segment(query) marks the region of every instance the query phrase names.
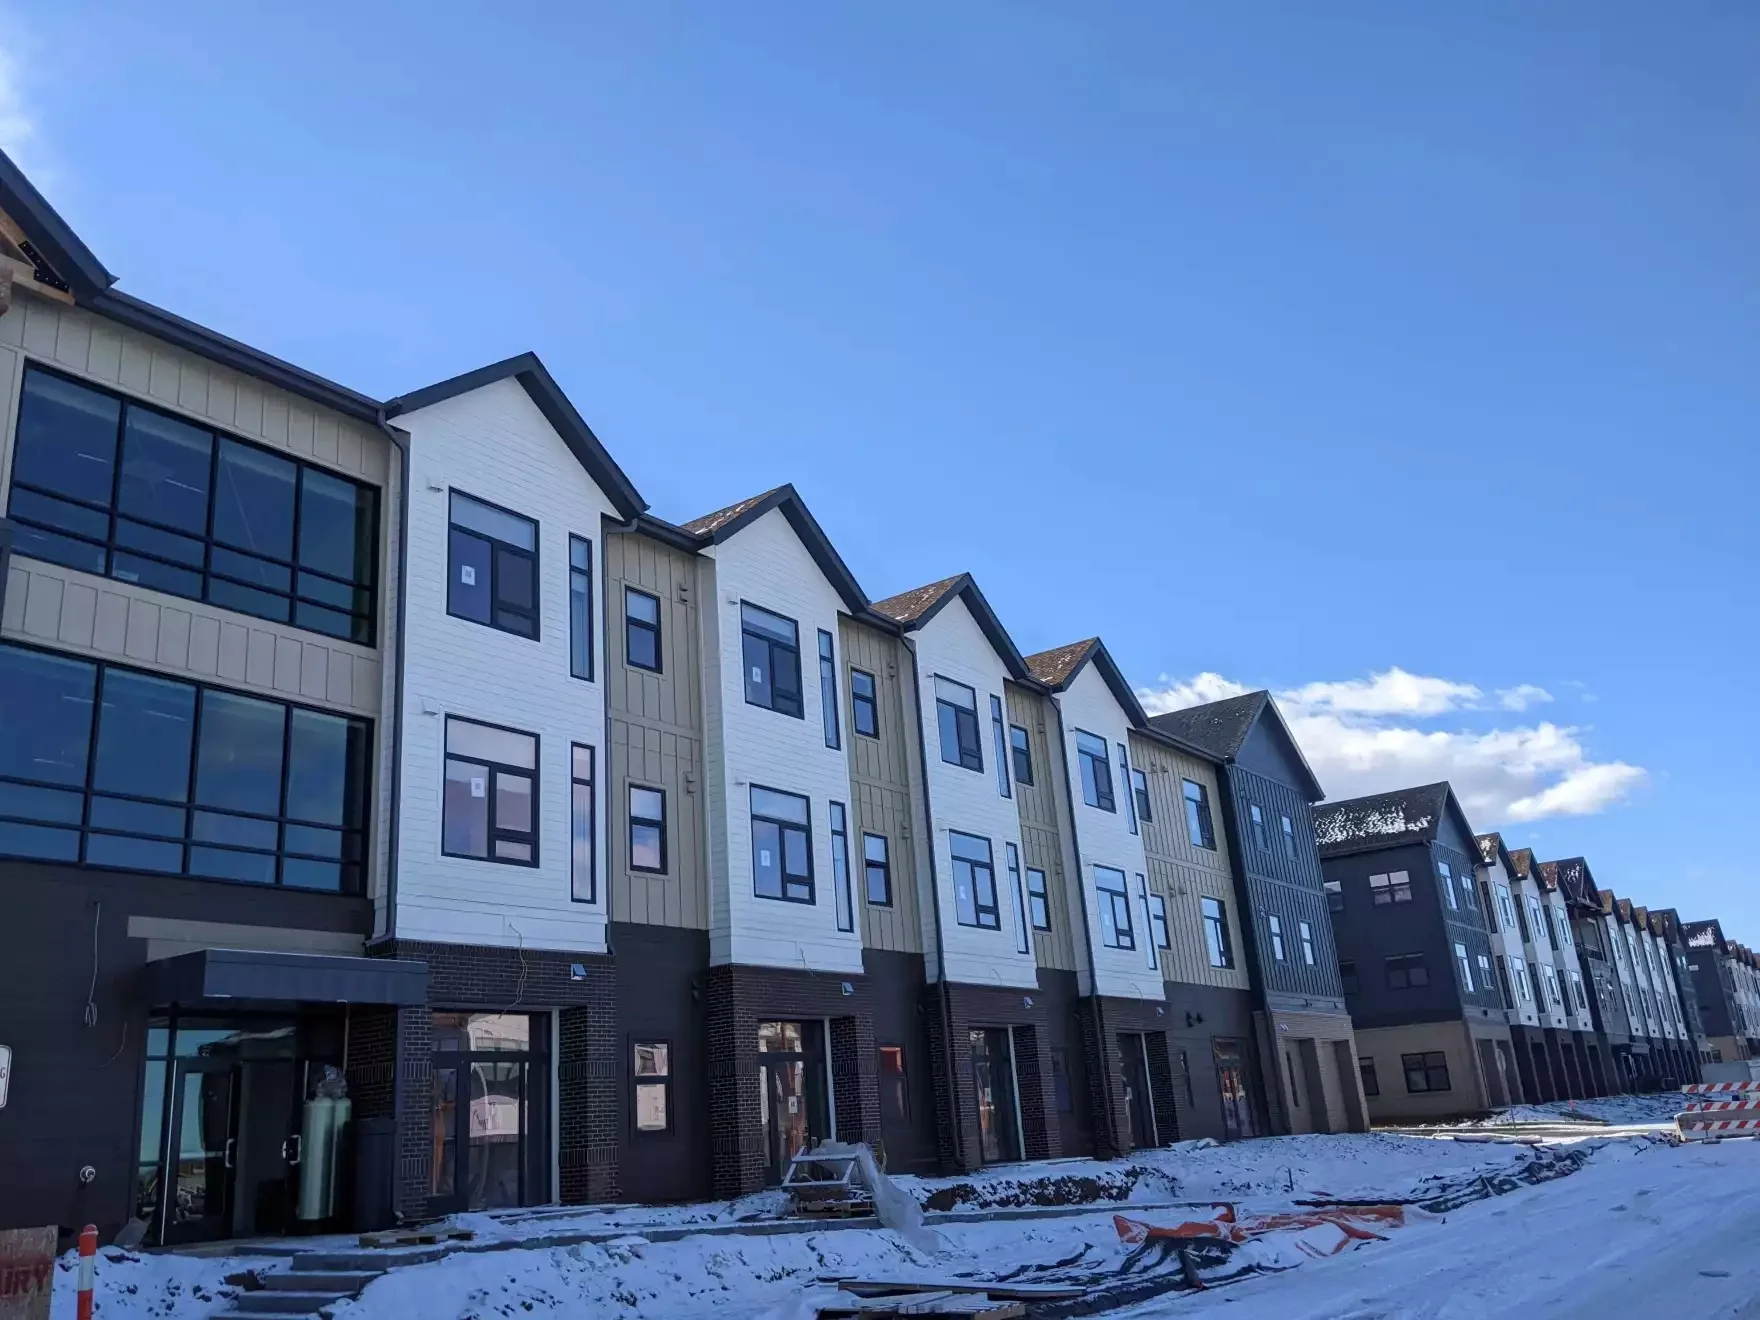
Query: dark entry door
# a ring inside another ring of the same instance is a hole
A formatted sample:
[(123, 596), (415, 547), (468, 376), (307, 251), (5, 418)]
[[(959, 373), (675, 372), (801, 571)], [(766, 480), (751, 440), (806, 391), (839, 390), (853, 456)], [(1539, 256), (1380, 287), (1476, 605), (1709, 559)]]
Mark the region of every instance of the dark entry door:
[(1013, 1058), (1007, 1028), (976, 1028), (969, 1032), (982, 1161), (986, 1164), (1021, 1160), (1015, 1110)]
[(1245, 1058), (1239, 1041), (1218, 1039), (1212, 1043), (1220, 1094), (1225, 1140), (1233, 1140), (1258, 1136), (1249, 1087)]
[(1144, 1038), (1140, 1033), (1119, 1033), (1118, 1042), (1126, 1090), (1126, 1110), (1130, 1126), (1126, 1141), (1131, 1149), (1151, 1147), (1159, 1143), (1146, 1068)]
[(767, 1184), (780, 1184), (795, 1154), (830, 1135), (825, 1075), (824, 1030), (822, 1022), (764, 1022), (759, 1025), (760, 1077), (760, 1113), (768, 1157)]
[(436, 1013), (431, 1099), (430, 1212), (440, 1213), (513, 1207), (541, 1202), (548, 1196), (546, 1083), (549, 1065), (543, 1048), (546, 1019), (527, 1015)]
[(238, 1130), (238, 1068), (231, 1058), (196, 1058), (176, 1060), (172, 1097), (169, 1192), (163, 1238), (168, 1243), (212, 1240), (230, 1236)]

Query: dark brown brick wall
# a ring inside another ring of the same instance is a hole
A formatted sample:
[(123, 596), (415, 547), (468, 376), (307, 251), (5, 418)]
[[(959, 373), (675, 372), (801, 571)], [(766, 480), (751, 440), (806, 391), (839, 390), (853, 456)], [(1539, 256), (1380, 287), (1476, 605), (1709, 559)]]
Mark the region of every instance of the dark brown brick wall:
[(1139, 1033), (1145, 1037), (1151, 1097), (1159, 1141), (1164, 1144), (1180, 1139), (1180, 1127), (1168, 1037), (1170, 1007), (1153, 1001), (1091, 996), (1083, 1002), (1084, 1050), (1087, 1059), (1097, 1155), (1105, 1159), (1128, 1155), (1131, 1128), (1125, 1091), (1126, 1085), (1118, 1038), (1120, 1032)]
[[(943, 987), (937, 983), (924, 989), (934, 1083), (938, 1157), (945, 1172), (964, 1172), (979, 1168), (982, 1160), (969, 1032), (975, 1028), (1013, 1028), (1023, 1145), (1026, 1159), (1058, 1158), (1064, 1153), (1061, 1127), (1056, 1121), (1050, 1050), (1051, 1042), (1061, 1034), (1053, 1031), (1050, 1019), (1055, 1003), (1036, 989), (1011, 989), (953, 983), (947, 988), (951, 1023), (951, 1037), (942, 1002)], [(950, 1038), (953, 1074), (949, 1078), (947, 1042)]]

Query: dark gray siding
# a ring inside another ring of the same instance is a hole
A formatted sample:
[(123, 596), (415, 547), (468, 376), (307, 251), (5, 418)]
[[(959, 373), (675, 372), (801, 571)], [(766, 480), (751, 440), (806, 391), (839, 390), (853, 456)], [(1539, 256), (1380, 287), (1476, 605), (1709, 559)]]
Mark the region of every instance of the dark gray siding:
[[(1503, 1010), (1507, 1007), (1495, 976), (1485, 977), (1479, 960), (1482, 956), (1495, 967), (1486, 914), (1478, 902), (1473, 858), (1477, 850), (1471, 839), (1462, 840), (1450, 819), (1445, 818), (1439, 840), (1431, 845), (1433, 891), (1437, 896), (1449, 946), (1451, 965), (1455, 962), (1453, 947), (1457, 942), (1466, 948), (1474, 988), (1469, 994), (1461, 983), (1461, 997), (1465, 1014), (1470, 1019), (1503, 1021)], [(1439, 863), (1446, 863), (1453, 878), (1457, 906), (1451, 909), (1446, 901)], [(1543, 993), (1537, 984), (1536, 993)]]
[[(1442, 906), (1427, 844), (1410, 845), (1325, 859), (1325, 878), (1342, 884), (1342, 910), (1331, 914), (1339, 958), (1356, 963), (1359, 990), (1347, 997), (1353, 1024), (1359, 1029), (1456, 1019), (1463, 1016), (1464, 1006), (1441, 913)], [(1387, 957), (1421, 953), (1428, 975), (1428, 986), (1397, 989), (1388, 987), (1385, 969)], [(1405, 870), (1411, 878), (1412, 901), (1377, 906), (1372, 902), (1368, 876)]]
[(1722, 959), (1715, 948), (1687, 949), (1687, 967), (1692, 980), (1705, 1036), (1714, 1037), (1738, 1035), (1731, 1010), (1730, 987), (1723, 973)]
[[(616, 958), (620, 1137), (619, 1178), (621, 1196), (631, 1201), (675, 1201), (705, 1199), (710, 1195), (710, 1128), (707, 1100), (708, 1063), (700, 1002), (708, 968), (708, 932), (656, 925), (614, 922), (609, 927), (609, 944)], [(670, 1047), (671, 1089), (671, 1127), (665, 1132), (636, 1132), (634, 1117), (634, 1045), (639, 1042), (664, 1042)]]
[[(1248, 956), (1250, 969), (1272, 1008), (1343, 1009), (1343, 999), (1309, 806), (1289, 781), (1272, 778), (1237, 763), (1228, 767), (1224, 814), (1236, 863), (1237, 900), (1251, 917)], [(1284, 927), (1285, 958), (1280, 962), (1273, 957), (1267, 917), (1279, 915)], [(1257, 846), (1250, 825), (1250, 806), (1257, 804), (1265, 815), (1268, 848)], [(1311, 928), (1316, 949), (1315, 963), (1310, 967), (1300, 954), (1299, 923), (1306, 921)], [(1285, 851), (1279, 817), (1287, 814), (1291, 818), (1297, 843), (1293, 859)], [(1289, 773), (1279, 761), (1267, 756), (1260, 761), (1266, 768)], [(1256, 731), (1243, 751), (1253, 748)]]
[(1629, 1043), (1630, 1025), (1624, 1009), (1616, 972), (1607, 956), (1607, 936), (1601, 914), (1598, 910), (1590, 914), (1572, 916), (1573, 933), (1597, 1031), (1607, 1037), (1611, 1044)]

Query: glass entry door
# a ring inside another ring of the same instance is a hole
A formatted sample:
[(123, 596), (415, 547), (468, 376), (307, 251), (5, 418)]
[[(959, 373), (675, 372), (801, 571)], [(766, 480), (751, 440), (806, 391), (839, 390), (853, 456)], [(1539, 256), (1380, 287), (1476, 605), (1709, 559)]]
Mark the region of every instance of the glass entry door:
[(547, 1089), (548, 1059), (544, 1044), (545, 1018), (514, 1014), (435, 1013), (431, 1098), (430, 1211), (436, 1213), (503, 1208), (539, 1203), (548, 1198)]
[(790, 1021), (759, 1023), (759, 1054), (760, 1114), (768, 1159), (767, 1184), (780, 1184), (794, 1156), (829, 1135), (823, 1023)]
[(1126, 1111), (1130, 1127), (1127, 1137), (1128, 1148), (1135, 1149), (1154, 1146), (1158, 1140), (1146, 1066), (1144, 1037), (1139, 1033), (1119, 1033), (1118, 1043), (1126, 1088)]
[(1014, 1100), (1014, 1073), (1011, 1043), (1007, 1028), (976, 1028), (969, 1031), (974, 1085), (979, 1124), (981, 1157), (984, 1164), (1021, 1160)]
[(229, 1236), (232, 1213), (233, 1171), (236, 1163), (238, 1074), (234, 1060), (227, 1058), (177, 1059), (172, 1094), (171, 1171), (164, 1239), (167, 1243), (209, 1240)]
[(1257, 1136), (1246, 1072), (1246, 1065), (1239, 1041), (1216, 1040), (1212, 1046), (1220, 1091), (1225, 1141)]

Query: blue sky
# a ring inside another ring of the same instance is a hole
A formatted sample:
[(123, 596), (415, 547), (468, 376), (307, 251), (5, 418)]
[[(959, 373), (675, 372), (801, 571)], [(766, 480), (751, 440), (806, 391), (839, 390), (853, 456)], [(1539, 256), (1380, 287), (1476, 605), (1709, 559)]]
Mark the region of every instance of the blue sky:
[(1280, 690), (1334, 795), (1450, 777), (1476, 822), (1546, 856), (1587, 855), (1601, 884), (1760, 944), (1760, 903), (1753, 872), (1756, 605), (1760, 304), (1760, 10), (1742, 4), (1561, 6), (885, 4), (465, 6), (1, 3), (0, 138), (132, 293), (381, 397), (529, 348), (537, 349), (661, 516), (682, 520), (792, 479), (875, 597), (970, 569), (1026, 651), (1099, 632), (1155, 704), (1261, 685)]

